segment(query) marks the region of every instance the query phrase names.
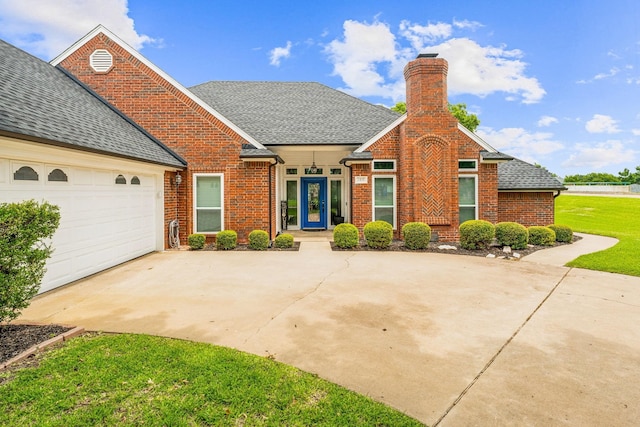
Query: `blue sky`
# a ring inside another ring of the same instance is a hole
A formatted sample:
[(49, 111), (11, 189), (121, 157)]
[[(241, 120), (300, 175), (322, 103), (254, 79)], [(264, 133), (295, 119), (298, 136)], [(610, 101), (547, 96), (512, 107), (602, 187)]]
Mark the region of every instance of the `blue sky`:
[(100, 23), (106, 26), (186, 87), (212, 80), (291, 81), (316, 81), (374, 103), (390, 106), (404, 99), (403, 66), (422, 52), (436, 52), (449, 61), (449, 102), (467, 104), (468, 110), (478, 115), (482, 123), (477, 133), (498, 150), (528, 161), (539, 163), (561, 176), (592, 172), (614, 173), (640, 165), (640, 4), (637, 0), (551, 1), (470, 1), (271, 1), (65, 0), (0, 0), (0, 38), (48, 62)]

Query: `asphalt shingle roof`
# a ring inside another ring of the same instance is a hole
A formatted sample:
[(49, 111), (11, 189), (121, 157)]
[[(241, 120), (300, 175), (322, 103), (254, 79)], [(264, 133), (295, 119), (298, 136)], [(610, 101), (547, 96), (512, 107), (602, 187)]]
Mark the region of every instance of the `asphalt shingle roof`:
[(174, 153), (130, 122), (80, 84), (68, 76), (61, 70), (5, 42), (0, 39), (0, 133), (12, 136), (22, 136), (42, 142), (170, 166), (185, 167), (184, 161)]
[(561, 190), (566, 189), (562, 183), (546, 170), (535, 166), (521, 160), (514, 159), (498, 165), (498, 190)]
[(188, 88), (197, 96), (265, 146), (274, 145), (333, 145), (337, 144), (362, 145), (398, 118), (399, 114), (385, 107), (374, 105), (318, 83), (310, 82), (269, 82), (215, 81)]

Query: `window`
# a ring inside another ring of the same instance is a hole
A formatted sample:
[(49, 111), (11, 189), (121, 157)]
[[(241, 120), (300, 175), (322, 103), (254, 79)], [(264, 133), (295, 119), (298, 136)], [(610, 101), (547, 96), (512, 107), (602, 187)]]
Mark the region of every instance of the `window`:
[(459, 161), (459, 170), (463, 170), (468, 171), (473, 170), (477, 170), (477, 161), (474, 159), (462, 159), (460, 160)]
[(51, 182), (68, 182), (68, 178), (64, 171), (60, 169), (56, 168), (51, 171), (48, 175), (48, 181)]
[(305, 174), (310, 175), (322, 175), (323, 173), (323, 169), (321, 168), (317, 168), (314, 170), (311, 168), (305, 168)]
[(298, 181), (286, 181), (287, 207), (287, 225), (292, 226), (297, 226), (298, 224), (297, 218), (298, 206), (297, 208), (298, 200)]
[(340, 168), (331, 168), (330, 170), (330, 174), (333, 175), (341, 175), (342, 173), (342, 169)]
[(395, 203), (395, 176), (373, 176), (373, 220), (382, 220), (390, 223), (395, 229), (395, 218), (396, 214)]
[(287, 168), (286, 170), (286, 174), (289, 175), (297, 175), (298, 171), (298, 169), (296, 168)]
[(18, 170), (14, 172), (14, 180), (39, 181), (38, 173), (32, 168), (28, 166), (21, 166)]
[(195, 180), (194, 191), (194, 220), (195, 228), (194, 233), (217, 233), (223, 229), (223, 178), (221, 174), (197, 174), (193, 176)]
[(476, 197), (477, 193), (476, 182), (476, 176), (461, 176), (459, 179), (459, 221), (461, 225), (464, 221), (477, 219), (477, 201)]
[(374, 160), (373, 163), (373, 170), (380, 171), (395, 171), (395, 160)]
[(131, 185), (139, 185), (141, 184), (140, 180), (138, 176), (133, 176), (131, 179)]
[(125, 177), (121, 174), (117, 176), (115, 180), (115, 184), (126, 184), (127, 182)]

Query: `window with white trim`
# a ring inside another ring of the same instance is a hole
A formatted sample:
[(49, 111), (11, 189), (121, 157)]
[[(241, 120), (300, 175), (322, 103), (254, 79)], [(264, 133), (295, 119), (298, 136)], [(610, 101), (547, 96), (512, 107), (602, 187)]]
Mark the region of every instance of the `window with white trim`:
[(212, 234), (223, 230), (223, 193), (223, 174), (194, 174), (194, 223), (194, 233)]
[(377, 171), (386, 172), (392, 172), (396, 171), (396, 164), (395, 160), (374, 160), (373, 163), (373, 170)]
[(459, 176), (459, 223), (461, 224), (468, 220), (473, 220), (477, 219), (477, 175), (465, 175), (463, 176)]
[(459, 162), (459, 170), (464, 171), (476, 171), (478, 170), (477, 165), (477, 160), (475, 159), (459, 159), (458, 164)]
[(373, 176), (373, 220), (382, 220), (391, 224), (395, 230), (396, 218), (396, 187), (395, 176)]

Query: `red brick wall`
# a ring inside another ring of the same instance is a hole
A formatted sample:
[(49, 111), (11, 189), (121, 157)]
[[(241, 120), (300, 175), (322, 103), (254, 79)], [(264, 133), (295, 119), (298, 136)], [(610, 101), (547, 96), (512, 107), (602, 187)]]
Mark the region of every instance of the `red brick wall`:
[[(186, 241), (186, 236), (193, 231), (193, 184), (192, 173), (224, 173), (224, 216), (225, 228), (237, 231), (240, 241), (246, 240), (249, 232), (255, 229), (269, 230), (268, 178), (270, 171), (268, 163), (244, 163), (239, 158), (242, 143), (247, 142), (231, 129), (109, 38), (100, 34), (70, 55), (60, 65), (65, 68), (187, 161), (189, 170), (182, 172), (183, 182), (178, 189), (168, 183), (171, 173), (165, 177), (166, 190), (165, 223), (177, 216), (180, 221), (181, 240)], [(89, 67), (89, 56), (97, 49), (105, 49), (113, 55), (114, 65), (108, 73), (96, 73)]]
[(498, 222), (509, 221), (520, 223), (526, 227), (537, 225), (545, 226), (554, 223), (554, 193), (550, 192), (500, 192), (498, 196)]

